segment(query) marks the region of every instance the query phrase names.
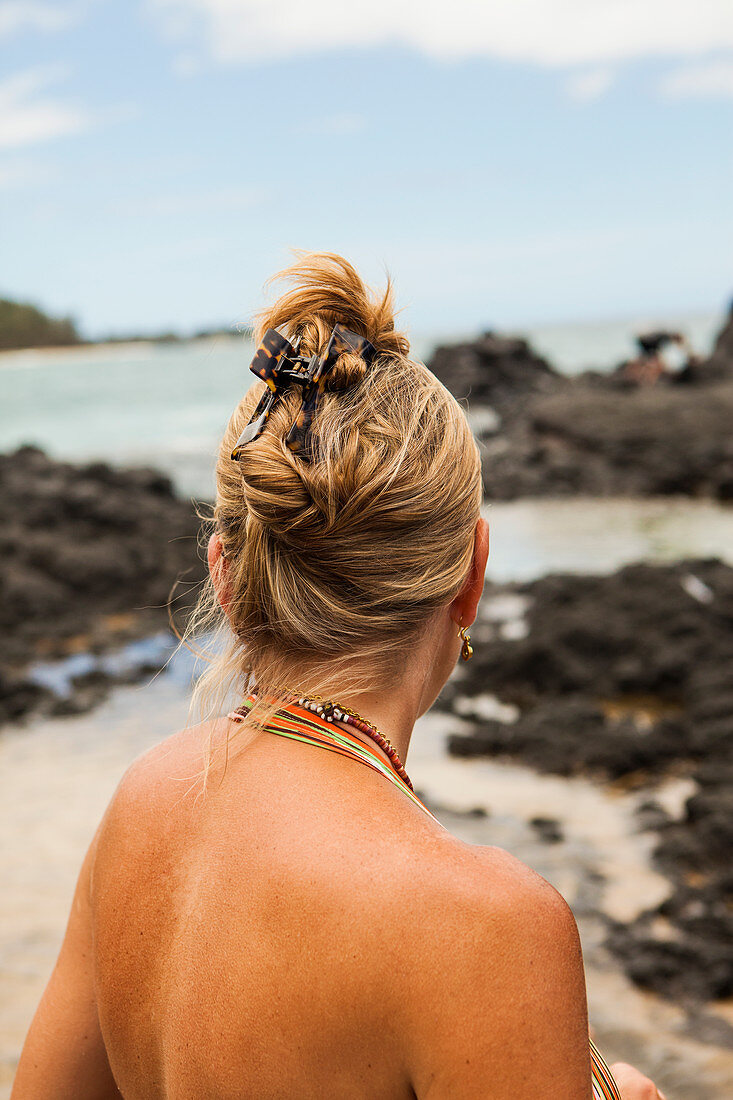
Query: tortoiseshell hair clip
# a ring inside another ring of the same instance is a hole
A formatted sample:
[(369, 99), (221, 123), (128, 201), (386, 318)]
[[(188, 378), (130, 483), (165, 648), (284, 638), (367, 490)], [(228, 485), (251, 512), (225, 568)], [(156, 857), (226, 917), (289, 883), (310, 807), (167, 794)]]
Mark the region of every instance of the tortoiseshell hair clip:
[(359, 355), (368, 367), (375, 355), (375, 348), (367, 339), (336, 323), (323, 354), (304, 359), (290, 342), (275, 329), (267, 329), (250, 366), (250, 370), (266, 383), (267, 388), (235, 445), (231, 455), (233, 460), (238, 460), (244, 447), (262, 433), (273, 408), (281, 397), (293, 384), (302, 387), (301, 407), (285, 440), (287, 447), (306, 461), (310, 461), (309, 432), (319, 397), (326, 387), (328, 376), (341, 355), (347, 353)]

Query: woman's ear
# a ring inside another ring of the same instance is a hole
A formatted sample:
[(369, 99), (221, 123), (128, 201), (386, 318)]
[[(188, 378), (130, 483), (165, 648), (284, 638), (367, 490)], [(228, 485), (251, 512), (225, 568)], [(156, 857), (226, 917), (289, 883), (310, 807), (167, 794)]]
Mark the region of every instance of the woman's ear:
[(489, 528), (486, 520), (480, 516), (475, 527), (473, 557), (471, 567), (461, 590), (452, 603), (450, 613), (453, 621), (467, 628), (475, 620), (480, 599), (483, 591), (485, 574), (489, 551)]
[(208, 567), (218, 600), (224, 612), (228, 613), (229, 598), (227, 580), (227, 564), (220, 535), (216, 532), (211, 535), (208, 544), (207, 551)]

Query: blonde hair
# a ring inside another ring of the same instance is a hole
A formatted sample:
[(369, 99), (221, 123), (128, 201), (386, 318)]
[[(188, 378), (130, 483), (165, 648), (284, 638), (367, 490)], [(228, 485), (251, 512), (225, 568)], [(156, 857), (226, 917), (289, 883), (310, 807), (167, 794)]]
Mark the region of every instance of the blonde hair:
[(224, 546), (215, 583), (226, 591), (226, 615), (222, 613), (211, 578), (207, 582), (187, 634), (219, 623), (209, 668), (198, 681), (194, 703), (211, 713), (228, 690), (240, 698), (256, 683), (260, 700), (247, 721), (266, 722), (286, 688), (347, 701), (351, 693), (400, 681), (402, 647), (425, 628), (433, 614), (457, 595), (469, 571), (481, 498), (480, 456), (462, 408), (426, 366), (409, 358), (409, 340), (395, 329), (391, 283), (380, 296), (369, 289), (349, 262), (334, 253), (300, 254), (292, 266), (275, 277), (292, 284), (273, 306), (257, 315), (256, 341), (271, 327), (300, 342), (301, 355), (324, 351), (334, 324), (340, 323), (372, 342), (377, 354), (368, 368), (358, 356), (342, 355), (318, 406), (311, 430), (315, 458), (310, 464), (286, 447), (284, 440), (300, 406), (301, 394), (294, 386), (275, 406), (260, 437), (245, 446), (238, 461), (231, 460), (232, 449), (264, 389), (264, 382), (253, 385), (232, 414), (219, 448), (213, 521)]

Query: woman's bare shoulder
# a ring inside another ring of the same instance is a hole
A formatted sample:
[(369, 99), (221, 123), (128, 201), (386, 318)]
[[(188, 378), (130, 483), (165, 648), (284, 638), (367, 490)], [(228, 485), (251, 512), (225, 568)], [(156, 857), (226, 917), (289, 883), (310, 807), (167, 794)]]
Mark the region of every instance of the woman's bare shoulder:
[(538, 920), (575, 931), (575, 922), (567, 903), (551, 884), (531, 868), (505, 850), (492, 846), (468, 844), (446, 832), (425, 850), (419, 862), (420, 899), (427, 907), (440, 906), (443, 910), (443, 928), (459, 927), (465, 937), (468, 922), (474, 918), (484, 935), (487, 926), (509, 922), (517, 927), (536, 924)]
[[(547, 881), (502, 849), (465, 845), (447, 840), (433, 858), (432, 877), (427, 868), (417, 896), (403, 965), (410, 978), (401, 985), (399, 1010), (410, 1040), (406, 1056), (416, 1094), (439, 1098), (457, 1095), (482, 1095), (491, 1081), (491, 1096), (541, 1095), (549, 1099), (590, 1096), (584, 971), (576, 923), (566, 902)], [(436, 1005), (435, 1011), (425, 1011), (425, 1005)]]
[(219, 720), (178, 730), (134, 759), (123, 774), (107, 808), (100, 831), (102, 835), (122, 829), (127, 837), (150, 830), (152, 824), (180, 802), (198, 797), (202, 791), (209, 747), (221, 736), (223, 725)]
[(405, 937), (419, 983), (442, 987), (448, 999), (452, 989), (459, 1000), (467, 989), (481, 989), (480, 1000), (490, 989), (494, 1004), (499, 1004), (505, 994), (510, 999), (520, 973), (527, 982), (541, 981), (561, 969), (583, 996), (582, 959), (577, 926), (570, 907), (557, 890), (540, 875), (502, 848), (467, 844), (447, 834), (417, 861), (410, 874), (412, 900)]
[[(375, 835), (353, 830), (353, 852), (344, 854), (344, 891), (358, 895), (358, 905), (369, 913), (371, 896), (375, 906), (385, 906), (392, 911), (393, 928), (404, 918), (413, 927), (416, 919), (426, 928), (425, 944), (433, 937), (459, 935), (465, 944), (474, 936), (485, 945), (487, 928), (508, 924), (517, 931), (548, 927), (565, 928), (572, 937), (575, 927), (571, 912), (559, 894), (537, 873), (501, 848), (468, 844), (442, 829), (405, 829), (401, 802), (395, 804), (386, 789), (379, 809), (384, 811), (383, 833), (391, 839), (386, 844), (375, 843)], [(160, 827), (169, 832), (180, 810), (204, 796), (205, 764), (219, 743), (226, 743), (228, 724), (221, 720), (179, 730), (134, 760), (123, 776), (110, 803), (101, 831), (107, 850), (120, 844), (147, 844)], [(363, 891), (356, 886), (376, 873), (380, 880), (380, 888)], [(341, 877), (334, 866), (329, 866), (329, 878), (335, 888)], [(400, 901), (409, 892), (410, 909), (403, 909)], [(182, 814), (188, 829), (190, 822), (188, 814)]]

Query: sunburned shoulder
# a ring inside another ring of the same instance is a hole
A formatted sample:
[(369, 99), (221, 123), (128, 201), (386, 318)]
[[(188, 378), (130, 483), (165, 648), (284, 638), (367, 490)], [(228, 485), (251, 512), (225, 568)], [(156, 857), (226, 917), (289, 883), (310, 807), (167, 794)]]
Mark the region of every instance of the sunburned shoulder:
[[(524, 1077), (526, 1066), (513, 1064), (518, 1053), (532, 1048), (559, 1082), (551, 1097), (589, 1096), (582, 1076), (588, 1073), (587, 1026), (583, 964), (577, 926), (567, 903), (548, 882), (514, 857), (498, 848), (465, 845), (448, 839), (422, 871), (409, 916), (410, 934), (401, 936), (401, 972), (407, 976), (398, 989), (395, 1010), (409, 1036), (407, 1057), (417, 1096), (485, 1096), (488, 1081), (492, 1082), (491, 1096), (546, 1095), (542, 1079), (531, 1087)], [(499, 1069), (507, 1080), (497, 1080)]]
[(128, 835), (148, 829), (152, 819), (160, 817), (183, 799), (196, 798), (202, 789), (208, 746), (220, 736), (221, 723), (211, 722), (177, 731), (142, 754), (131, 763), (122, 777), (108, 807), (103, 824), (103, 830), (122, 825)]
[(523, 926), (560, 931), (574, 939), (576, 935), (575, 921), (565, 900), (543, 877), (506, 851), (497, 847), (467, 844), (446, 833), (424, 853), (412, 870), (413, 883), (420, 882), (414, 894), (416, 904), (425, 908), (426, 914), (440, 911), (441, 934), (459, 933), (465, 940), (469, 938), (473, 927), (484, 940), (488, 930), (510, 925), (520, 933)]
[[(335, 864), (329, 860), (327, 870), (331, 890), (337, 890), (342, 877), (346, 903), (357, 900), (366, 917), (372, 907), (390, 912), (390, 922), (395, 931), (404, 922), (404, 936), (412, 942), (416, 923), (426, 929), (426, 942), (437, 937), (458, 936), (467, 945), (474, 935), (485, 943), (488, 929), (510, 926), (519, 933), (525, 924), (532, 929), (554, 929), (572, 938), (575, 928), (571, 912), (561, 896), (538, 874), (501, 848), (467, 844), (416, 814), (413, 829), (405, 829), (403, 799), (390, 797), (394, 793), (385, 786), (381, 791), (376, 811), (382, 822), (379, 834), (385, 843), (375, 843), (374, 833), (348, 827), (341, 831), (350, 838), (350, 853)], [(107, 813), (107, 835), (112, 843), (143, 842), (163, 827), (172, 827), (176, 809), (202, 796), (205, 763), (210, 747), (226, 740), (227, 723), (214, 722), (178, 731), (135, 760), (122, 778)]]

